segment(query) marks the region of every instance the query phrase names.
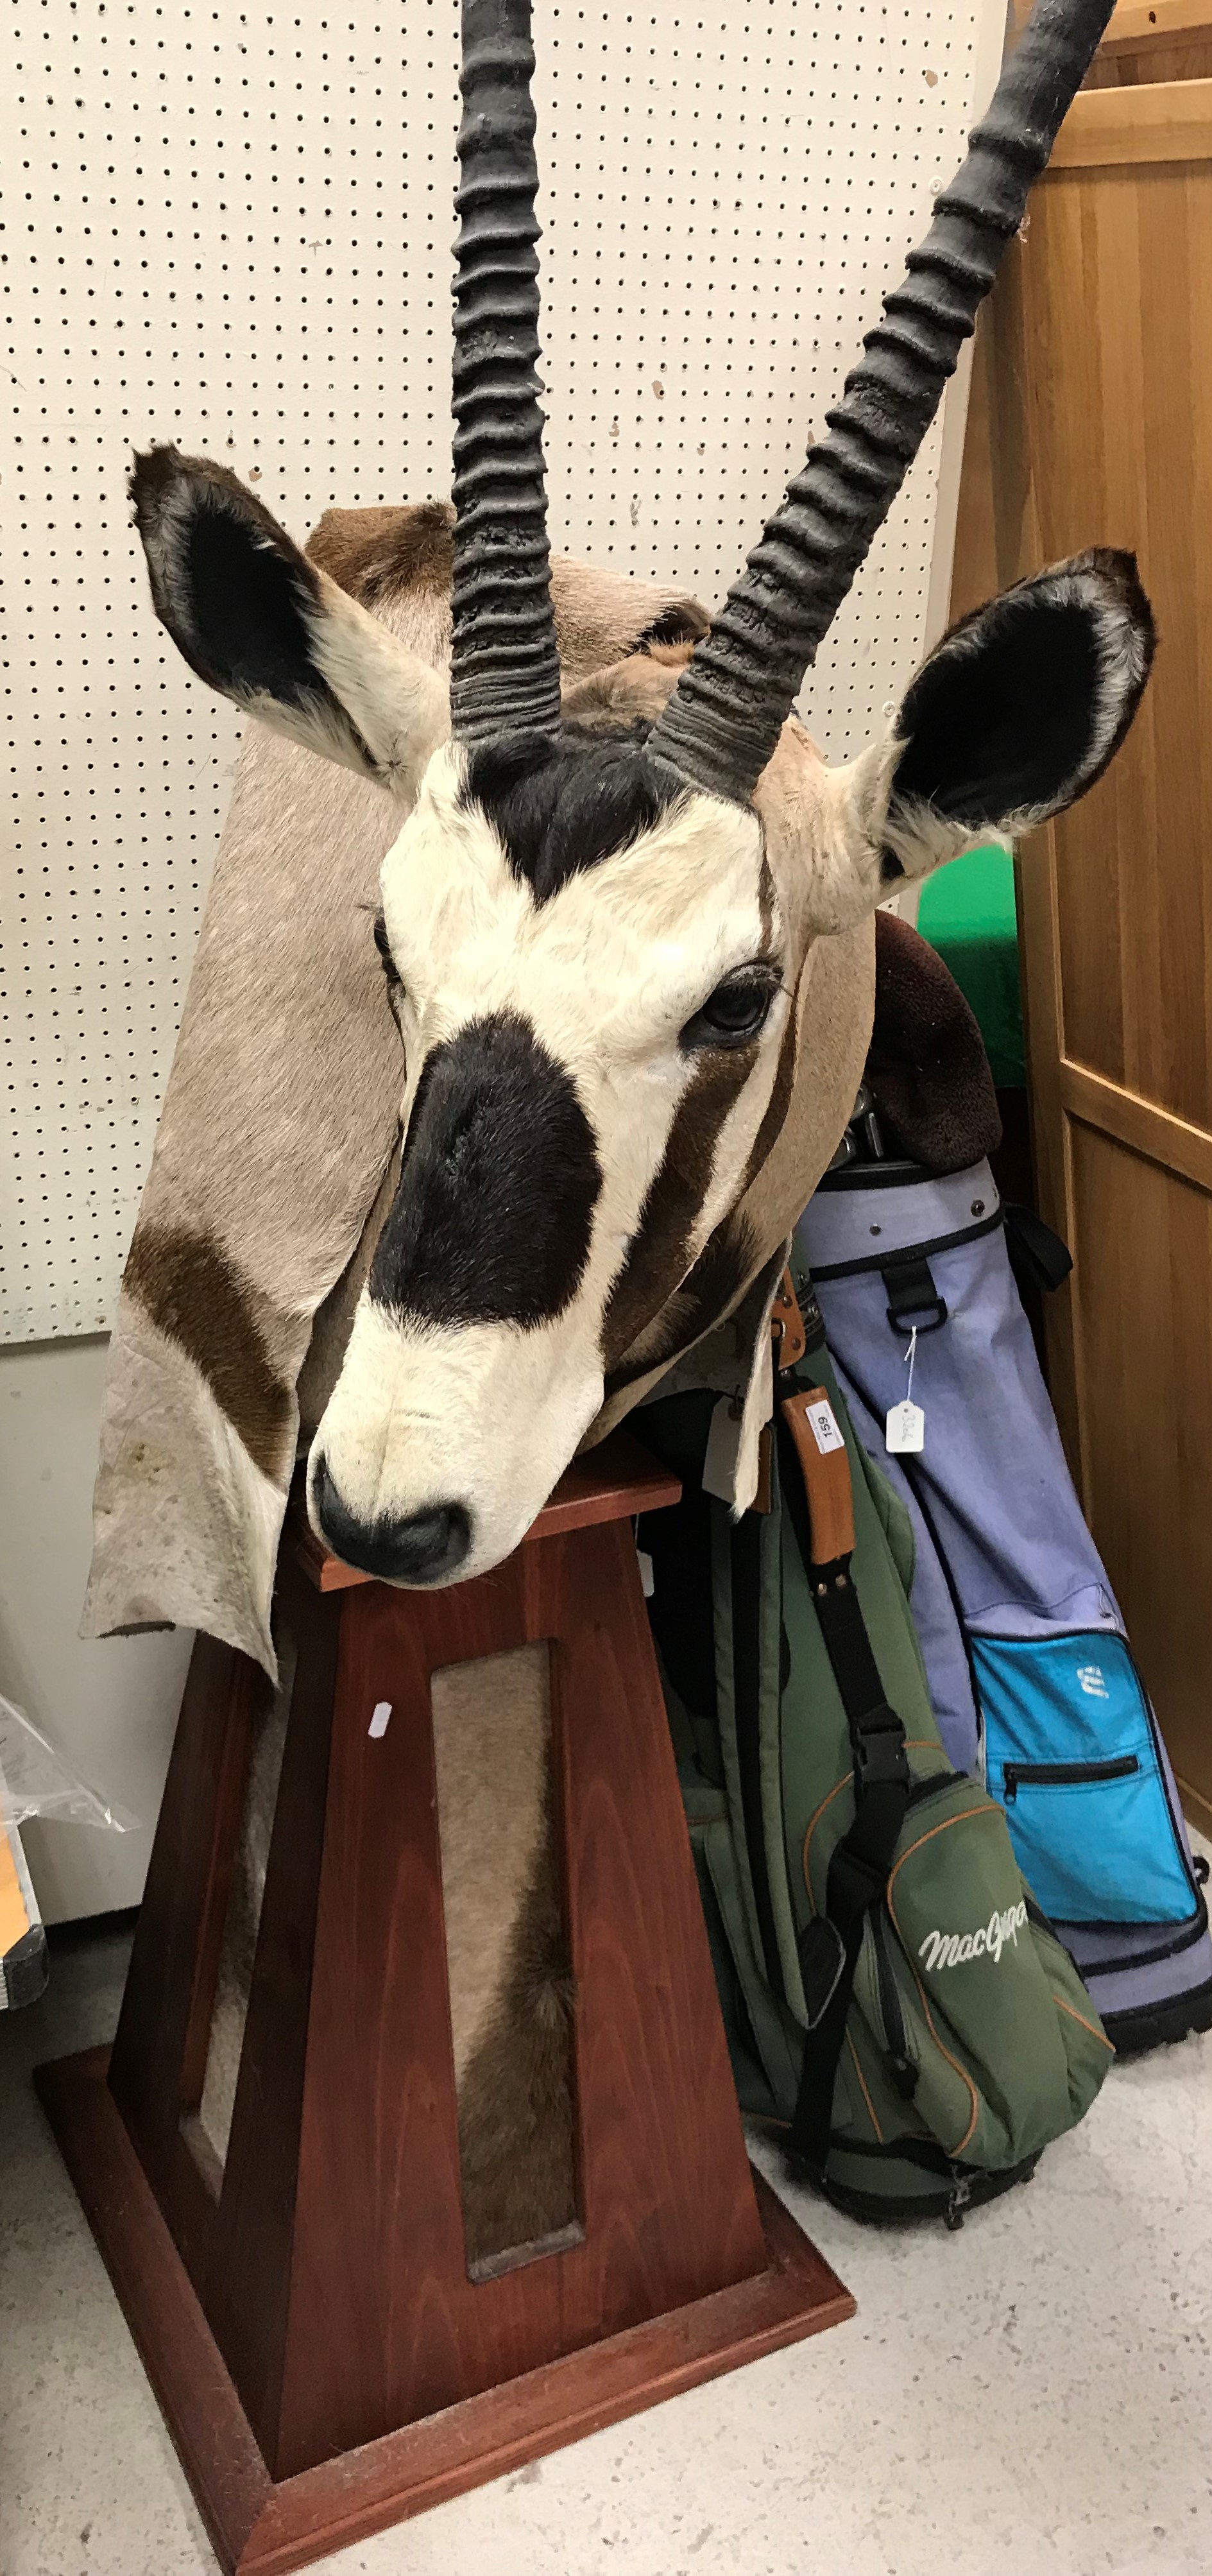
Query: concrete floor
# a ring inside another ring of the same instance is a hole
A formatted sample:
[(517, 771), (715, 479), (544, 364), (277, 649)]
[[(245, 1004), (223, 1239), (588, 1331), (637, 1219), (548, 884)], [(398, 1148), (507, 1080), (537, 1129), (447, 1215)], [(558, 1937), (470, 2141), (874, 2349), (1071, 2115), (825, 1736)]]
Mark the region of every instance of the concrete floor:
[[(1048, 2151), (1036, 2180), (949, 2237), (941, 2230), (878, 2236), (791, 2192), (798, 2212), (860, 2301), (858, 2319), (321, 2563), (329, 2576), (598, 2576), (625, 2565), (629, 2576), (1212, 2576), (1212, 2037), (1115, 2070), (1081, 2131)], [(0, 2576), (210, 2576), (215, 2564), (116, 2304), (29, 2086), (33, 2063), (108, 2036), (115, 2019), (127, 1943), (111, 1929), (58, 1952), (44, 2003), (0, 2019)]]

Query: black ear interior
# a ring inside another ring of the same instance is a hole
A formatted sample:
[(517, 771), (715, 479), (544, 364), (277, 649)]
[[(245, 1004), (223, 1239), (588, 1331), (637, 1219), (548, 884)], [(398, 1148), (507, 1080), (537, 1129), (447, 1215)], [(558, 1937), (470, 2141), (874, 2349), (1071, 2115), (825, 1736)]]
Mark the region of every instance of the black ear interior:
[(207, 458), (186, 458), (173, 448), (158, 448), (136, 457), (130, 490), (158, 616), (189, 663), (208, 684), (241, 699), (258, 692), (289, 708), (331, 696), (314, 666), (305, 612), (320, 605), (317, 573), (259, 499), (226, 468)]
[(946, 817), (971, 825), (995, 824), (1002, 816), (1046, 802), (1089, 763), (1099, 690), (1100, 657), (1092, 620), (1084, 607), (1015, 607), (1000, 622), (991, 610), (988, 635), (965, 637), (959, 650), (940, 649), (910, 688), (898, 726), (909, 738), (894, 777), (893, 798), (921, 800)]
[(183, 584), (198, 659), (212, 684), (242, 695), (259, 691), (281, 703), (292, 704), (317, 693), (318, 679), (311, 662), (311, 642), (302, 612), (304, 591), (299, 565), (284, 557), (259, 530), (202, 489), (188, 520), (184, 536)]
[(1130, 556), (1085, 558), (1006, 593), (958, 625), (925, 664), (906, 694), (896, 728), (907, 741), (892, 784), (892, 806), (915, 799), (965, 827), (994, 826), (1022, 812), (1058, 810), (1094, 782), (1124, 737), (1143, 688), (1153, 649), (1152, 618)]

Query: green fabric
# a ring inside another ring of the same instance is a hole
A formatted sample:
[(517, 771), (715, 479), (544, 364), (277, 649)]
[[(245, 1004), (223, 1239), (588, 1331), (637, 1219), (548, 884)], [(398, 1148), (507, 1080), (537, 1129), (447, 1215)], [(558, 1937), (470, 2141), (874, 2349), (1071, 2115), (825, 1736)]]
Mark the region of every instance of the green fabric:
[(997, 1087), (1023, 1088), (1026, 1078), (1013, 858), (1005, 849), (988, 845), (954, 860), (929, 877), (921, 889), (917, 925), (920, 933), (943, 959), (967, 999), (981, 1030)]
[[(823, 1343), (813, 1342), (798, 1377), (827, 1389), (848, 1450), (856, 1534), (851, 1570), (882, 1684), (906, 1731), (909, 1772), (917, 1793), (905, 1819), (884, 1901), (867, 1919), (832, 2105), (832, 2140), (823, 2188), (857, 2216), (958, 2215), (968, 2197), (984, 2198), (1027, 2171), (1043, 2146), (1081, 2120), (1114, 2054), (1071, 1962), (1032, 1903), (1015, 1861), (1004, 1815), (975, 1779), (951, 1773), (938, 1733), (904, 1584), (912, 1559), (888, 1483), (856, 1441)], [(782, 2128), (790, 2123), (798, 2095), (805, 2009), (798, 1944), (826, 1903), (830, 1858), (855, 1812), (849, 1727), (777, 1477), (769, 1514), (757, 1519), (759, 1691), (742, 1695), (758, 1742), (741, 1744), (731, 1624), (738, 1541), (726, 1505), (709, 1502), (716, 1709), (692, 1719), (671, 1694), (671, 1721), (716, 1976), (742, 2108)], [(703, 1514), (697, 1485), (712, 1399), (676, 1395), (645, 1407), (645, 1442), (685, 1478), (685, 1511)], [(758, 1754), (760, 1851), (748, 1845), (742, 1773)], [(764, 1874), (775, 1957), (764, 1955), (754, 1865)], [(703, 1764), (703, 1728), (718, 1738)]]

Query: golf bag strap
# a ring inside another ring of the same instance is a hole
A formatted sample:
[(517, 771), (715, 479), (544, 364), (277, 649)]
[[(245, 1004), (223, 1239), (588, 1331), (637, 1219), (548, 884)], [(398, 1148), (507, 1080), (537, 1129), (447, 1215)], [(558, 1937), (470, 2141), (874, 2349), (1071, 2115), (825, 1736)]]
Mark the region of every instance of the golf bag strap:
[[(822, 1451), (812, 1429), (812, 1411), (823, 1404), (831, 1425), (834, 1421), (825, 1390), (786, 1392), (787, 1376), (782, 1377), (776, 1416), (781, 1485), (849, 1730), (854, 1767), (855, 1812), (851, 1826), (833, 1853), (827, 1878), (825, 1912), (811, 1920), (798, 1944), (809, 2023), (788, 2146), (816, 2176), (823, 2173), (830, 2145), (834, 2088), (866, 1916), (884, 1893), (909, 1798), (910, 1782), (903, 1724), (888, 1704), (851, 1575), (854, 1528), (848, 1454), (840, 1435)], [(826, 1557), (839, 1534), (849, 1542)], [(814, 1453), (828, 1470), (827, 1480), (813, 1464)], [(845, 1505), (838, 1489), (844, 1477)]]

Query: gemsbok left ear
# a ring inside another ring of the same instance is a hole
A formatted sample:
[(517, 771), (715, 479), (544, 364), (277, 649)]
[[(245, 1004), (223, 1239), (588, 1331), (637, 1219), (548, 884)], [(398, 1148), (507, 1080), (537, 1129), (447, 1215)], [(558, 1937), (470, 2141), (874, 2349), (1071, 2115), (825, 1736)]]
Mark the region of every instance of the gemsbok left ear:
[(448, 685), (302, 553), (259, 500), (229, 470), (207, 459), (184, 458), (172, 447), (154, 449), (135, 458), (130, 487), (157, 615), (187, 662), (204, 681), (278, 732), (410, 800), (433, 750), (450, 734)]
[(902, 884), (917, 879), (986, 836), (1019, 835), (1068, 807), (1098, 779), (1128, 732), (1149, 673), (1156, 639), (1152, 615), (1132, 554), (1097, 548), (1022, 581), (957, 623), (924, 662), (905, 695), (888, 739), (831, 776), (841, 846), (823, 872), (819, 908), (831, 929), (858, 918)]

